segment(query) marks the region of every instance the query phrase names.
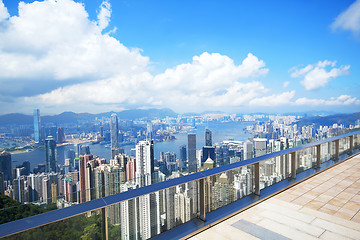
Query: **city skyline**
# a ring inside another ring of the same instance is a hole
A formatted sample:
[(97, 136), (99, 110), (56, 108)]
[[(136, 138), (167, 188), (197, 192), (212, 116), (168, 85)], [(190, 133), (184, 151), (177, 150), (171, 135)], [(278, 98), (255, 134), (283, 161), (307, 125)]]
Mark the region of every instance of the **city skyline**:
[(59, 113), (64, 111), (89, 112), (120, 111), (124, 109), (145, 108), (170, 108), (177, 112), (206, 111), (248, 112), (253, 111), (289, 112), (295, 108), (300, 111), (323, 110), (345, 112), (356, 112), (360, 105), (358, 79), (360, 75), (358, 57), (360, 50), (360, 1), (340, 1), (336, 2), (320, 1), (311, 3), (299, 1), (283, 3), (262, 1), (258, 2), (232, 1), (226, 4), (214, 1), (191, 3), (187, 2), (175, 3), (160, 1), (156, 4), (144, 2), (107, 1), (83, 2), (65, 0), (36, 2), (0, 0), (0, 63), (0, 82), (3, 86), (0, 92), (1, 113), (11, 113), (14, 109), (27, 114), (38, 108), (45, 113)]

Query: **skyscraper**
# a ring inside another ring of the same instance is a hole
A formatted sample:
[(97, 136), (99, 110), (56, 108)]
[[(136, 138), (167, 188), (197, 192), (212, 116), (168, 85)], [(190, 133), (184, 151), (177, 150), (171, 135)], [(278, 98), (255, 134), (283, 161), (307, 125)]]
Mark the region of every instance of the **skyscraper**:
[(186, 145), (181, 145), (179, 151), (180, 151), (179, 158), (179, 168), (183, 168), (186, 167), (187, 152), (186, 151)]
[(57, 143), (63, 143), (65, 141), (65, 137), (64, 130), (62, 127), (59, 127), (57, 130)]
[(254, 152), (253, 147), (253, 143), (249, 141), (245, 141), (247, 142), (244, 142), (244, 152), (243, 157), (244, 155), (244, 160), (253, 158)]
[(12, 179), (12, 169), (11, 154), (5, 151), (4, 151), (0, 153), (0, 172), (3, 172), (4, 174), (4, 180), (7, 181), (9, 180), (10, 182)]
[(86, 190), (88, 189), (89, 181), (87, 181), (89, 178), (89, 173), (90, 173), (87, 168), (87, 165), (89, 161), (93, 160), (93, 155), (88, 155), (82, 156), (82, 154), (79, 158), (79, 174), (80, 192), (80, 199), (79, 199), (81, 203), (87, 201), (87, 194)]
[(46, 166), (45, 170), (47, 173), (50, 172), (56, 172), (57, 168), (56, 159), (56, 144), (55, 140), (53, 136), (48, 136), (45, 140), (45, 147), (46, 155), (45, 162)]
[(110, 125), (111, 141), (111, 145), (112, 159), (113, 159), (117, 152), (118, 146), (118, 119), (116, 114), (114, 112), (111, 116), (110, 121)]
[(34, 139), (35, 143), (39, 143), (40, 141), (40, 110), (38, 109), (34, 109)]
[(202, 162), (204, 162), (209, 158), (211, 158), (215, 163), (216, 158), (215, 149), (215, 147), (209, 146), (205, 146), (203, 147), (202, 156)]
[(254, 146), (255, 156), (258, 157), (256, 156), (261, 156), (266, 154), (267, 146), (267, 139), (263, 138), (255, 138), (254, 140), (253, 138)]
[[(159, 192), (150, 194), (139, 197), (139, 233), (140, 237), (146, 239), (156, 235), (160, 233), (160, 205)], [(149, 185), (152, 183), (152, 176), (154, 172), (154, 146), (153, 141), (145, 140), (139, 142), (136, 146), (136, 161), (135, 170), (136, 184), (141, 187)]]
[(153, 141), (145, 140), (144, 141), (140, 141), (136, 146), (136, 156), (135, 173), (136, 183), (141, 187), (146, 186), (151, 184), (151, 176), (153, 175), (154, 171), (154, 146)]
[(208, 129), (206, 129), (205, 134), (205, 146), (212, 146), (212, 132)]
[(196, 134), (194, 133), (189, 133), (188, 136), (188, 168), (190, 172), (192, 172), (196, 171)]

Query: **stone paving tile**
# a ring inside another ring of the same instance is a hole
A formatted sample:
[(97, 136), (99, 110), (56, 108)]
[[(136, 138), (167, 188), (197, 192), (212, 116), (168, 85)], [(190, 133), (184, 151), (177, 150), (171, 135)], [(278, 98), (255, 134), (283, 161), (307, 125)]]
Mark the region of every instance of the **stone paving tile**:
[(341, 211), (341, 209), (335, 213), (334, 216), (336, 216), (347, 220), (351, 220), (354, 215), (353, 213), (349, 213), (345, 211)]
[(309, 202), (313, 200), (313, 199), (303, 196), (301, 196), (292, 201), (292, 203), (297, 204), (303, 206)]
[(286, 226), (294, 228), (307, 234), (311, 235), (315, 237), (319, 237), (325, 230), (322, 228), (309, 224), (297, 219), (286, 216), (282, 214), (271, 211), (266, 210), (261, 213), (262, 216), (267, 219), (277, 222)]
[(288, 217), (301, 221), (305, 223), (310, 223), (316, 218), (312, 216), (311, 216), (298, 212), (298, 209), (292, 209), (288, 207), (284, 204), (283, 203), (279, 204), (275, 204), (271, 203), (270, 204), (266, 201), (261, 204), (259, 204), (259, 206), (263, 211), (260, 213), (263, 217), (263, 213), (267, 211), (271, 211), (274, 215), (280, 214), (284, 216)]
[(313, 223), (313, 225), (323, 228), (327, 230), (341, 235), (352, 239), (360, 239), (360, 231), (358, 231), (336, 224), (332, 223), (332, 222), (321, 219), (315, 219)]
[(318, 197), (313, 200), (315, 200), (326, 203), (333, 199), (333, 197), (325, 194), (324, 193), (318, 196)]
[(329, 240), (347, 240), (350, 238), (334, 233), (329, 231), (325, 231), (320, 237), (320, 239)]
[(262, 221), (258, 223), (261, 226), (265, 228), (270, 229), (275, 232), (284, 236), (295, 240), (297, 239), (302, 240), (307, 239), (305, 240), (317, 239), (319, 239), (303, 232), (287, 226), (268, 219), (263, 219)]
[(320, 201), (314, 200), (311, 201), (303, 206), (306, 207), (311, 208), (317, 210), (324, 206), (325, 204), (325, 203)]
[(351, 220), (352, 221), (354, 221), (360, 223), (360, 212), (359, 210)]

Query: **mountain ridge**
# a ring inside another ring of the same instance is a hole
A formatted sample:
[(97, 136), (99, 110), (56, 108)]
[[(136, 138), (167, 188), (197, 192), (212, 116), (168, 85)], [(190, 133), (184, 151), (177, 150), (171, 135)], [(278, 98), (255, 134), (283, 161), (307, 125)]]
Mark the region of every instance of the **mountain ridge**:
[[(162, 118), (167, 116), (174, 117), (179, 115), (172, 110), (167, 108), (157, 109), (153, 108), (151, 109), (136, 109), (126, 110), (118, 112), (107, 112), (95, 114), (87, 113), (77, 113), (69, 111), (65, 112), (55, 115), (49, 115), (41, 116), (41, 122), (46, 123), (62, 124), (63, 123), (78, 123), (82, 121), (90, 121), (96, 119), (94, 118), (110, 117), (112, 113), (116, 113), (119, 119), (130, 120), (134, 120), (144, 118)], [(0, 125), (8, 125), (13, 124), (22, 125), (33, 124), (33, 115), (29, 115), (18, 113), (9, 113), (11, 114), (0, 115)]]

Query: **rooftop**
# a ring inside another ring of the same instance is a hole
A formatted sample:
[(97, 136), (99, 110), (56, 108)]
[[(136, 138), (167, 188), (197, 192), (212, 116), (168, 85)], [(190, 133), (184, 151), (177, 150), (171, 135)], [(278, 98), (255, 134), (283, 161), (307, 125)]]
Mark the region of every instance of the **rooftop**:
[(298, 184), (224, 221), (199, 233), (191, 238), (192, 240), (227, 239), (338, 239), (360, 239), (360, 155), (357, 155), (345, 161)]

